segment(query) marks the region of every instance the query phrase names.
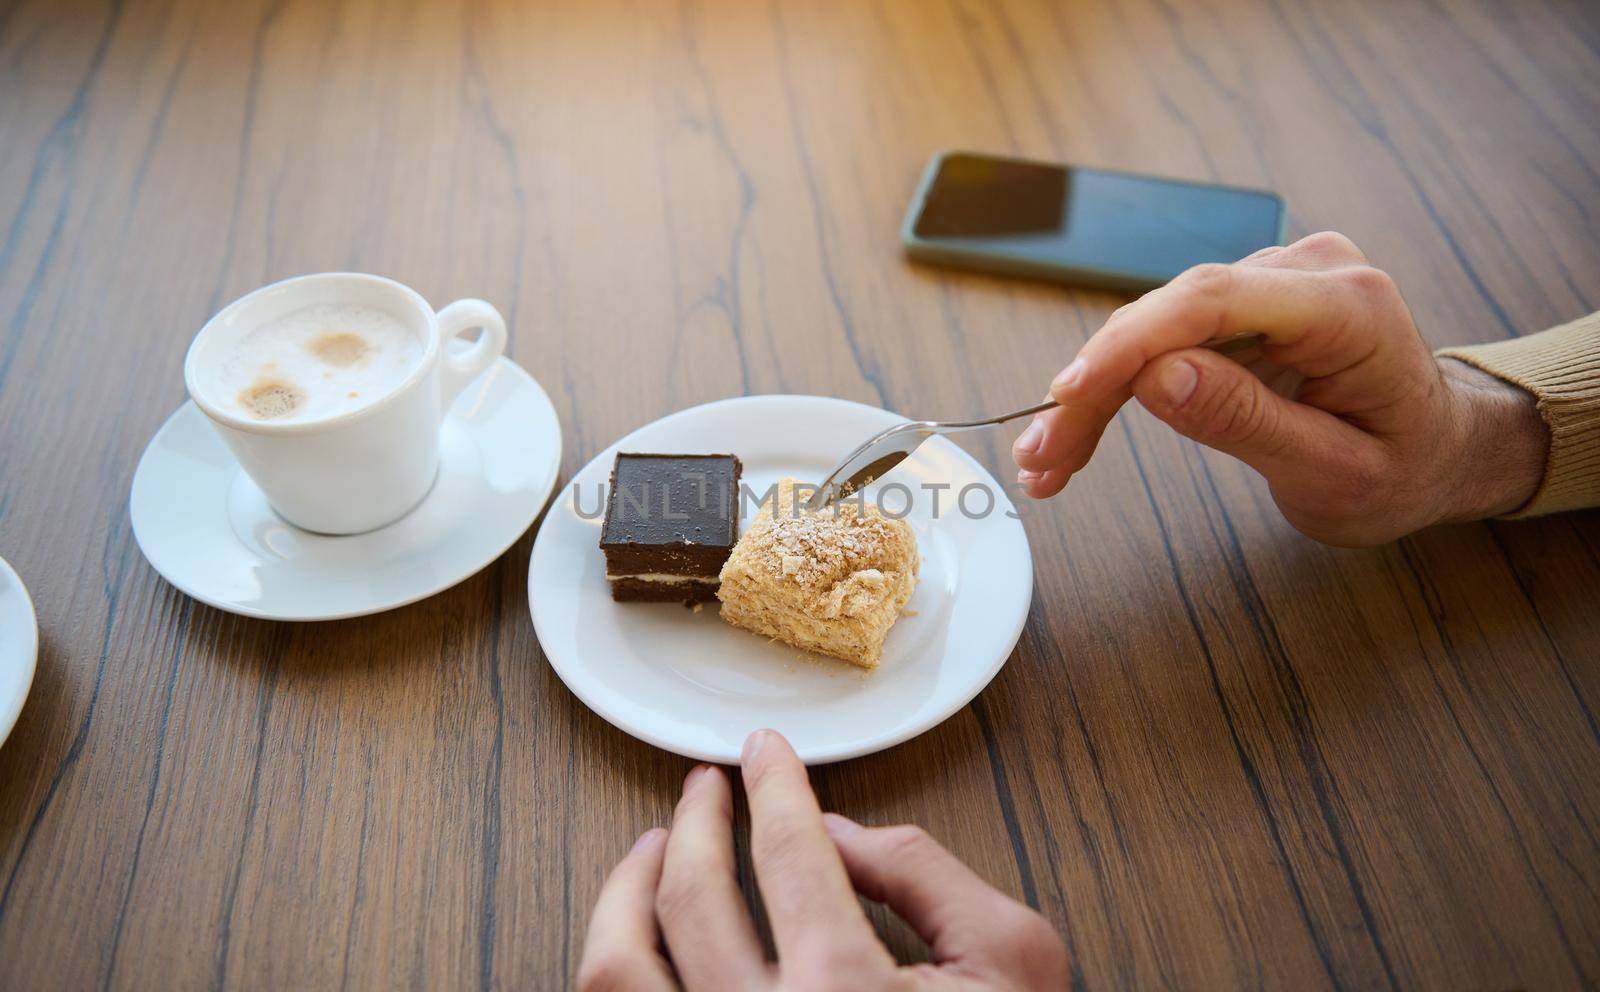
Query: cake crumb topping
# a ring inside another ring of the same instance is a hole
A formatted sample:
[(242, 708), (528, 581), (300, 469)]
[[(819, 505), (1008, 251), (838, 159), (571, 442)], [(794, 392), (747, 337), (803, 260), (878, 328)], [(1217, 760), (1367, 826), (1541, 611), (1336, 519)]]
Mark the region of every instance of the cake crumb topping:
[(816, 513), (776, 503), (762, 514), (769, 526), (768, 541), (759, 547), (761, 563), (775, 575), (792, 580), (809, 589), (827, 588), (866, 570), (881, 584), (885, 577), (874, 566), (891, 556), (890, 549), (904, 542), (898, 531), (903, 525), (886, 518), (873, 507), (862, 508), (847, 502)]

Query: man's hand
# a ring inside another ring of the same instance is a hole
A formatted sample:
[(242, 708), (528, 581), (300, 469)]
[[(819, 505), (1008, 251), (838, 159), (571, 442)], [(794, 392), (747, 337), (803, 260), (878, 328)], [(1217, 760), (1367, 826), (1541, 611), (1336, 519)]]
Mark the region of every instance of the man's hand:
[[(821, 813), (802, 764), (781, 735), (759, 730), (746, 743), (741, 763), (752, 818), (751, 857), (778, 951), (778, 962), (768, 962), (735, 878), (731, 788), (720, 768), (702, 765), (689, 772), (670, 832), (654, 829), (643, 836), (607, 879), (593, 912), (577, 979), (586, 992), (605, 990), (903, 990), (924, 989), (1027, 990), (1066, 988), (1066, 955), (1060, 939), (1040, 915), (1000, 894), (915, 826), (865, 828), (837, 815)], [(900, 968), (878, 939), (857, 899), (856, 892), (891, 907), (929, 943), (935, 964)]]
[[(1290, 523), (1310, 537), (1339, 546), (1377, 545), (1435, 523), (1481, 518), (1512, 511), (1530, 499), (1541, 479), (1549, 436), (1530, 395), (1460, 362), (1433, 358), (1392, 280), (1343, 235), (1322, 232), (1285, 247), (1267, 248), (1234, 265), (1200, 265), (1115, 312), (1050, 386), (1061, 406), (1038, 416), (1014, 445), (1019, 484), (1035, 499), (1055, 495), (1088, 461), (1110, 419), (1131, 396), (1184, 436), (1239, 458), (1265, 476), (1277, 504)], [(1213, 339), (1255, 334), (1263, 339), (1244, 364), (1198, 346)]]

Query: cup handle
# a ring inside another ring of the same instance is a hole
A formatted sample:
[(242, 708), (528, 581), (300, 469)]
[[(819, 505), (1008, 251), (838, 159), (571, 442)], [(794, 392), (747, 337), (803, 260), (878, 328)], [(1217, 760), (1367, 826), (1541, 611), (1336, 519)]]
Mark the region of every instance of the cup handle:
[[(507, 331), (503, 317), (492, 305), (482, 300), (469, 298), (455, 301), (437, 312), (441, 368), (440, 373), (442, 405), (447, 409), (460, 392), (504, 352), (507, 341)], [(481, 336), (463, 353), (454, 353), (449, 347), (450, 342), (459, 335), (474, 328), (481, 328)]]

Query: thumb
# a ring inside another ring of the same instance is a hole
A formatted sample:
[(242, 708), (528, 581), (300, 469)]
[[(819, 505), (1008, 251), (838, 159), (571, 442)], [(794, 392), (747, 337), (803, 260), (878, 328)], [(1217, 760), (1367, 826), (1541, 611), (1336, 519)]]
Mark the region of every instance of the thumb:
[(1361, 441), (1358, 429), (1323, 411), (1278, 395), (1243, 366), (1207, 349), (1193, 348), (1164, 353), (1148, 362), (1133, 381), (1134, 395), (1147, 410), (1184, 436), (1244, 461), (1273, 483), (1331, 462), (1335, 449)]
[(857, 891), (869, 899), (887, 904), (927, 942), (938, 962), (1048, 948), (1057, 941), (1052, 928), (1035, 912), (1001, 894), (920, 828), (913, 825), (869, 828), (830, 812), (823, 819)]

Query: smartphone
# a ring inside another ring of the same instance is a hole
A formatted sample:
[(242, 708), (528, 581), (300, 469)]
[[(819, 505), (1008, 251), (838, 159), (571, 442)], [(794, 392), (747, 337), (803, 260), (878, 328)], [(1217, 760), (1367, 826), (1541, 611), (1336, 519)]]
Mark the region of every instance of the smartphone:
[(935, 155), (925, 170), (903, 225), (902, 240), (908, 256), (921, 262), (1049, 280), (1118, 291), (1141, 292), (1160, 286), (1191, 266), (1206, 262), (1233, 262), (1264, 247), (1282, 243), (1287, 214), (1283, 197), (1268, 191), (1159, 178), (1145, 175), (952, 151)]

